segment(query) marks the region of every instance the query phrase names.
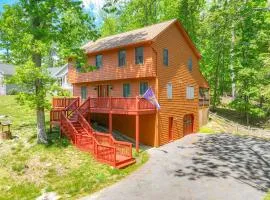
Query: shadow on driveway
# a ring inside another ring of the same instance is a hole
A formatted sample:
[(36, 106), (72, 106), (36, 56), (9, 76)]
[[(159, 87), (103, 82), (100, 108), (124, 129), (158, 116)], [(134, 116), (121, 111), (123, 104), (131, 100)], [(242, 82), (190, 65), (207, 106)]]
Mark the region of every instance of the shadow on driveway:
[(181, 149), (190, 148), (195, 148), (199, 150), (191, 157), (193, 163), (175, 171), (175, 177), (186, 177), (190, 180), (197, 180), (204, 177), (221, 177), (225, 179), (229, 177), (236, 179), (243, 183), (251, 186), (258, 190), (265, 192), (270, 188), (270, 141), (268, 142), (262, 139), (251, 137), (246, 137), (227, 134), (217, 134), (206, 137), (201, 137), (193, 147), (177, 146)]

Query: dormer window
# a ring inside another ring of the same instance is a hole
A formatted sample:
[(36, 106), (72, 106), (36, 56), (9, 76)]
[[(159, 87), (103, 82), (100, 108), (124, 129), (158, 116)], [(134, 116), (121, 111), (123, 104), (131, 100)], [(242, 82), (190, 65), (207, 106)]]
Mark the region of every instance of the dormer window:
[(144, 57), (143, 53), (144, 55), (144, 51), (143, 47), (138, 47), (136, 48), (135, 49), (135, 63), (138, 64), (143, 64), (144, 62)]
[(188, 68), (191, 73), (193, 66), (193, 64), (192, 59), (191, 56), (188, 60)]
[(102, 55), (96, 55), (96, 67), (99, 68), (102, 66)]
[(166, 66), (168, 66), (168, 49), (163, 49), (163, 64)]

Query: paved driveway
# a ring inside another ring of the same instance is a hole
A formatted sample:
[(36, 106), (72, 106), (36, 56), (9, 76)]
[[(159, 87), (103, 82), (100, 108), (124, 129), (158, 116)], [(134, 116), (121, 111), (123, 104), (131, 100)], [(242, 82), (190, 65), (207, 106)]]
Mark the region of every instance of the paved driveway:
[(154, 148), (149, 150), (151, 158), (143, 167), (123, 180), (88, 197), (82, 199), (119, 200), (131, 200), (136, 199), (148, 200), (152, 199), (159, 200), (170, 200), (174, 199), (185, 200), (256, 200), (262, 199), (270, 185), (270, 142), (258, 139), (235, 136), (227, 134), (207, 135), (194, 134), (185, 137), (182, 139), (158, 148)]

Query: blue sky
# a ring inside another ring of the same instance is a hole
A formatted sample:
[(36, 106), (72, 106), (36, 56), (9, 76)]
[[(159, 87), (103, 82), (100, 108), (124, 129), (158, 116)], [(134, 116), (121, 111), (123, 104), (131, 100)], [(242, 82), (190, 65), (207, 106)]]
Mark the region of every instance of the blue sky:
[(5, 4), (11, 4), (16, 2), (18, 0), (0, 0), (0, 11), (2, 11), (4, 3)]

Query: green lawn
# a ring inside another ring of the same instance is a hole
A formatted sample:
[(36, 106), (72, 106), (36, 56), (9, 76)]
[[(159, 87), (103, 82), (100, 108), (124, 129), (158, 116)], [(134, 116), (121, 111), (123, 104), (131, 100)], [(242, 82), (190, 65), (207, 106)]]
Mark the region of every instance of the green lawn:
[[(19, 106), (16, 101), (14, 96), (0, 96), (0, 115), (8, 115), (11, 119), (13, 123), (11, 128), (14, 139), (5, 141), (0, 141), (0, 199), (21, 199), (33, 199), (45, 192), (54, 191), (63, 199), (75, 199), (86, 194), (92, 193), (121, 179), (136, 169), (148, 160), (148, 154), (144, 152), (135, 155), (137, 160), (136, 164), (121, 170), (115, 169), (110, 166), (96, 162), (89, 154), (81, 152), (75, 148), (65, 139), (61, 140), (58, 139), (58, 132), (56, 131), (49, 135), (50, 143), (46, 146), (36, 144), (35, 123), (35, 112), (25, 107)], [(48, 121), (48, 112), (46, 117)]]
[(264, 200), (270, 200), (270, 191), (269, 191), (264, 198)]

